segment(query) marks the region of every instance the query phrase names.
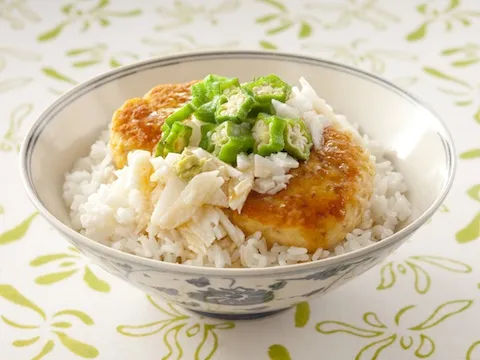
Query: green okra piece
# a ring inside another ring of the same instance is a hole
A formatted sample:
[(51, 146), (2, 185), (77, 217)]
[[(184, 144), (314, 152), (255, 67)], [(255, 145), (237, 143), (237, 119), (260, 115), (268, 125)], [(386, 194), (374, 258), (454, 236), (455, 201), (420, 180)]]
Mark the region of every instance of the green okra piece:
[(287, 122), (283, 119), (277, 116), (271, 116), (264, 113), (260, 113), (252, 128), (252, 135), (255, 141), (254, 149), (254, 153), (264, 156), (269, 156), (270, 154), (279, 152), (283, 150), (285, 146), (284, 134)]
[(284, 133), (285, 149), (290, 155), (299, 160), (307, 160), (310, 154), (310, 150), (313, 144), (311, 136), (303, 120), (299, 119), (286, 119), (286, 124)]

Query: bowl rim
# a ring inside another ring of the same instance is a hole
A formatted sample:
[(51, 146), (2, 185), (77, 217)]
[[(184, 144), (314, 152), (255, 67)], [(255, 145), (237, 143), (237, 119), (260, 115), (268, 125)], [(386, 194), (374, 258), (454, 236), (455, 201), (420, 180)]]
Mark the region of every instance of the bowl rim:
[[(369, 254), (394, 245), (410, 236), (431, 218), (440, 206), (451, 189), (455, 177), (457, 164), (455, 147), (452, 136), (443, 120), (430, 106), (412, 94), (382, 77), (350, 66), (309, 55), (299, 55), (292, 52), (253, 50), (206, 50), (204, 51), (192, 51), (151, 58), (135, 62), (97, 75), (75, 86), (63, 94), (47, 107), (30, 126), (22, 142), (20, 152), (20, 170), (22, 183), (30, 200), (40, 213), (55, 229), (68, 238), (71, 243), (78, 242), (90, 250), (99, 252), (106, 256), (127, 262), (133, 262), (148, 269), (185, 274), (246, 277), (276, 275), (283, 273), (302, 272), (331, 265), (365, 258)], [(43, 204), (37, 194), (31, 173), (30, 157), (43, 128), (68, 104), (99, 86), (115, 81), (119, 78), (150, 69), (179, 64), (212, 59), (220, 60), (239, 57), (294, 62), (329, 68), (375, 83), (413, 103), (420, 110), (428, 112), (436, 119), (438, 134), (442, 140), (447, 161), (447, 175), (441, 190), (431, 205), (414, 221), (385, 239), (353, 251), (327, 258), (298, 264), (260, 268), (215, 268), (164, 262), (127, 253), (99, 243), (79, 233), (56, 218)]]

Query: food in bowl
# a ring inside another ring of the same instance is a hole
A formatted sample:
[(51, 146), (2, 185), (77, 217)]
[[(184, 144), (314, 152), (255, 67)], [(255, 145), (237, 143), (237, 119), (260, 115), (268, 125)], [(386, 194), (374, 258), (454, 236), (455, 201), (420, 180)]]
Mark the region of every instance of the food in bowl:
[(203, 79), (181, 84), (164, 84), (151, 89), (144, 97), (127, 100), (113, 115), (110, 126), (92, 146), (89, 156), (78, 160), (65, 178), (64, 199), (69, 208), (73, 227), (89, 238), (122, 251), (162, 261), (209, 267), (260, 267), (281, 266), (317, 260), (355, 250), (391, 236), (411, 214), (411, 208), (403, 176), (393, 168), (393, 154), (334, 111), (302, 76), (299, 86), (291, 86), (273, 73), (242, 84), (239, 79), (210, 74)]

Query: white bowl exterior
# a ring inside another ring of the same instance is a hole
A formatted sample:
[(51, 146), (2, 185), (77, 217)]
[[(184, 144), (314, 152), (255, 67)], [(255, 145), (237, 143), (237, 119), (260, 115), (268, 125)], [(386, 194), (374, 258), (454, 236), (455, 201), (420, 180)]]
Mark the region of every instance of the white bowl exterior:
[[(435, 115), (395, 88), (361, 74), (354, 74), (347, 68), (319, 61), (289, 58), (270, 54), (214, 54), (185, 56), (179, 59), (144, 62), (135, 67), (130, 66), (96, 79), (90, 86), (80, 87), (71, 91), (72, 96), (61, 99), (49, 110), (41, 125), (32, 131), (22, 152), (27, 169), (26, 182), (34, 183), (33, 196), (55, 217), (70, 227), (68, 210), (63, 202), (62, 189), (65, 173), (70, 170), (75, 160), (88, 154), (89, 148), (110, 121), (113, 112), (128, 98), (140, 97), (152, 87), (160, 83), (182, 82), (202, 78), (209, 73), (238, 76), (242, 82), (272, 72), (295, 85), (303, 75), (337, 113), (346, 115), (349, 121), (357, 123), (370, 137), (379, 141), (396, 151), (395, 165), (404, 175), (409, 188), (409, 198), (414, 207), (413, 221), (435, 204), (442, 192), (446, 192), (453, 168), (452, 149), (447, 146), (448, 135)], [(252, 312), (264, 307), (269, 310), (283, 308), (305, 299), (309, 293), (320, 294), (362, 273), (385, 257), (407, 239), (405, 238), (374, 247), (359, 258), (353, 254), (341, 263), (320, 261), (315, 265), (303, 268), (298, 267), (279, 269), (279, 277), (272, 272), (257, 275), (250, 270), (247, 276), (216, 276), (209, 269), (204, 281), (195, 285), (187, 281), (195, 278), (195, 271), (185, 266), (177, 273), (177, 282), (160, 262), (147, 268), (134, 256), (118, 258), (116, 251), (102, 246), (89, 246), (77, 236), (61, 228), (56, 224), (68, 239), (104, 268), (146, 291), (189, 306), (190, 301), (205, 311), (222, 312)], [(234, 288), (245, 289), (245, 298), (259, 298), (263, 293), (268, 301), (254, 306), (258, 309), (253, 311), (251, 301), (245, 300), (243, 304), (227, 305), (228, 301), (221, 301), (221, 290), (228, 296), (235, 297)], [(205, 295), (210, 301), (198, 301), (197, 293)], [(315, 276), (322, 278), (320, 284)], [(215, 304), (215, 293), (219, 296)], [(196, 278), (203, 278), (200, 272)], [(322, 273), (331, 275), (315, 275)]]
[(392, 243), (364, 257), (350, 259), (339, 264), (324, 267), (320, 261), (316, 268), (310, 268), (303, 271), (290, 271), (276, 275), (242, 276), (220, 276), (204, 275), (200, 272), (196, 274), (166, 271), (153, 267), (143, 266), (134, 261), (128, 261), (103, 254), (82, 244), (67, 238), (75, 246), (87, 257), (108, 272), (122, 279), (146, 293), (192, 310), (225, 315), (234, 314), (251, 314), (269, 312), (284, 309), (319, 296), (335, 289), (364, 273), (379, 263), (411, 237), (407, 236), (398, 242)]

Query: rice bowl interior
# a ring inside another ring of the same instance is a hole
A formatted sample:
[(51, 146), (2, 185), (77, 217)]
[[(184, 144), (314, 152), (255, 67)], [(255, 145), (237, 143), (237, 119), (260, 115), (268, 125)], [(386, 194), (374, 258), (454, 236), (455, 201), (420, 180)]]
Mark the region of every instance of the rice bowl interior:
[[(272, 117), (297, 120), (291, 128), (303, 126), (308, 134), (302, 139), (295, 131), (290, 139), (298, 149), (274, 147), (261, 155), (260, 146), (265, 144), (262, 139), (271, 128), (263, 127), (258, 115), (248, 126), (254, 144), (235, 154), (233, 161), (223, 161), (215, 150), (210, 151), (202, 142), (202, 126), (210, 126), (208, 121), (199, 121), (194, 112), (180, 121), (191, 130), (187, 145), (178, 150), (165, 152), (166, 143), (153, 149), (133, 149), (126, 154), (126, 165), (119, 167), (112, 151), (112, 127), (106, 129), (91, 147), (89, 155), (78, 160), (71, 171), (66, 174), (63, 192), (74, 229), (95, 241), (125, 252), (166, 262), (222, 268), (227, 267), (262, 267), (281, 266), (318, 260), (352, 251), (381, 240), (393, 234), (411, 214), (411, 205), (406, 195), (408, 190), (401, 173), (395, 170), (392, 161), (395, 154), (370, 138), (343, 116), (338, 114), (319, 96), (304, 78), (300, 78), (299, 87), (293, 85), (283, 101), (272, 98), (267, 114)], [(253, 229), (236, 219), (247, 211), (248, 201), (255, 196), (262, 196), (262, 202), (284, 193), (295, 180), (295, 176), (306, 162), (325, 147), (326, 136), (332, 129), (348, 136), (366, 155), (373, 169), (372, 188), (350, 227), (340, 241), (326, 242), (327, 246), (297, 246), (294, 238), (276, 242), (272, 235)], [(246, 104), (243, 96), (232, 97), (231, 103), (235, 105)], [(275, 92), (275, 87), (263, 89), (266, 93), (254, 94), (264, 96)], [(178, 170), (179, 164), (186, 164), (187, 172)], [(217, 136), (225, 134), (212, 132), (210, 138)], [(217, 129), (227, 122), (215, 123)], [(195, 101), (195, 93), (190, 100)]]

